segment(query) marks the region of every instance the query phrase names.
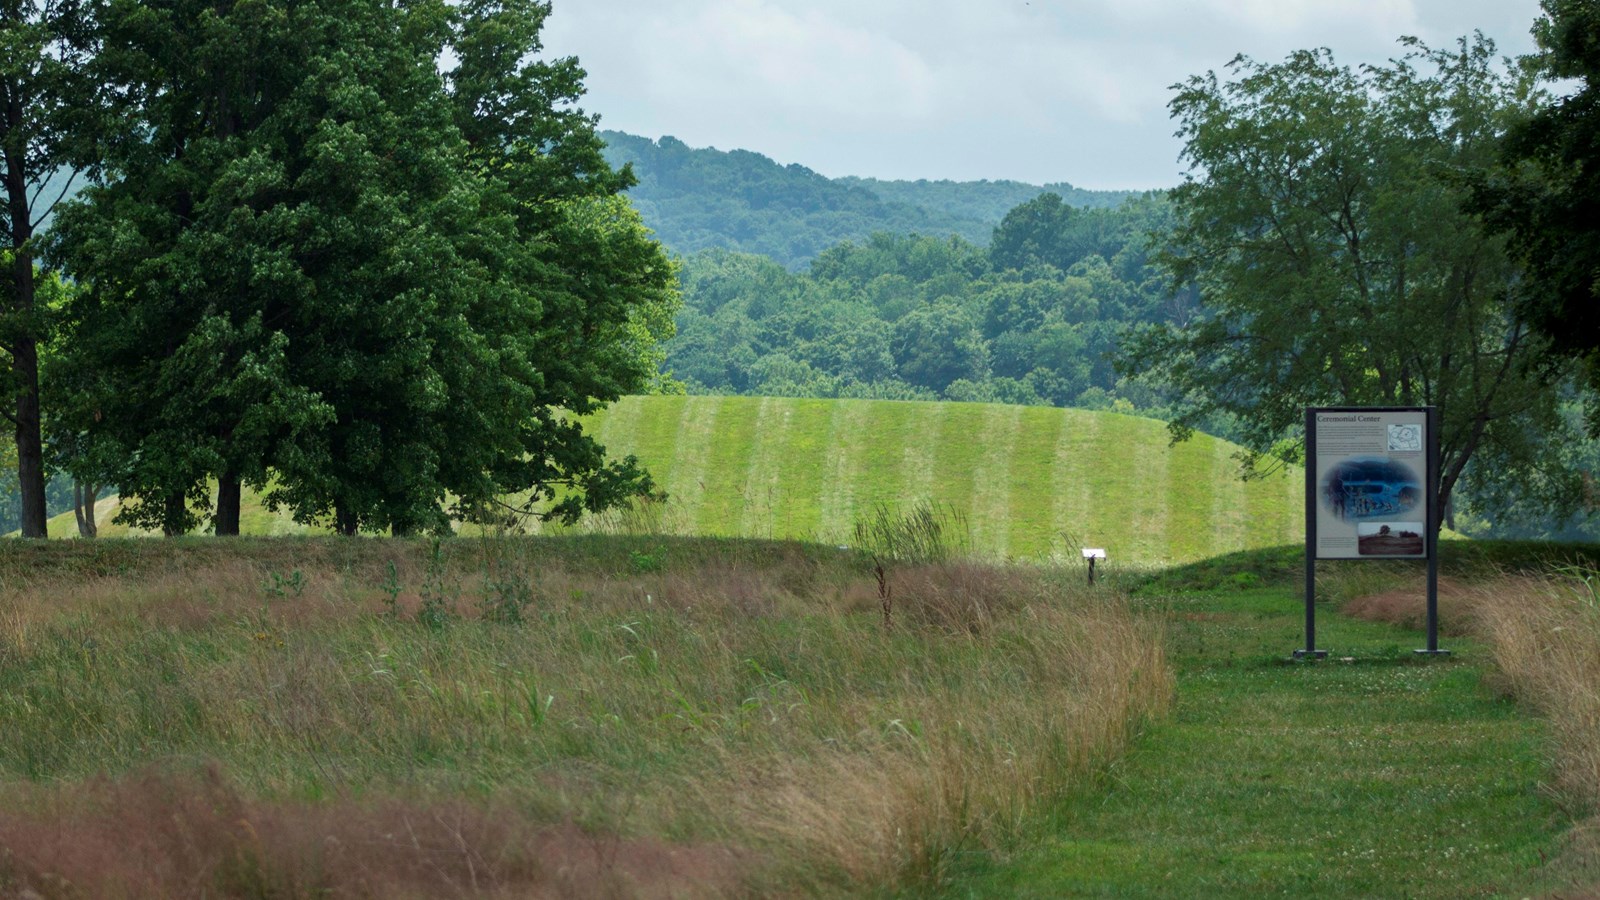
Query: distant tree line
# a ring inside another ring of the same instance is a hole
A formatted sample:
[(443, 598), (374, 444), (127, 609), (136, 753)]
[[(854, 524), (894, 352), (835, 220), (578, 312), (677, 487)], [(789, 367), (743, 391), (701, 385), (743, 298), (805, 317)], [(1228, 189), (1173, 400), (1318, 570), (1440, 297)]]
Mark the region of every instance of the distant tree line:
[(1164, 400), (1149, 384), (1117, 374), (1111, 358), (1125, 329), (1137, 323), (1180, 319), (1193, 314), (1194, 291), (1172, 292), (1153, 265), (1151, 236), (1172, 227), (1172, 206), (1158, 195), (1140, 197), (1112, 209), (1076, 209), (1051, 192), (1013, 208), (982, 246), (957, 237), (879, 234), (831, 247), (799, 273), (763, 257), (720, 250), (691, 255), (682, 266), (684, 306), (678, 317), (678, 336), (668, 344), (667, 367), (693, 392), (802, 396), (969, 400), (1041, 405), (1157, 410)]
[(994, 227), (1010, 209), (1045, 192), (1053, 192), (1079, 207), (1112, 207), (1134, 194), (1123, 191), (1089, 191), (1062, 184), (1041, 187), (1014, 182), (886, 181), (850, 177), (831, 179), (795, 163), (785, 167), (754, 151), (693, 148), (670, 136), (655, 140), (606, 130), (607, 158), (615, 166), (631, 165), (640, 177), (627, 194), (662, 242), (686, 257), (713, 247), (764, 256), (792, 269), (801, 269), (826, 250), (845, 241), (861, 242), (876, 233), (958, 236), (973, 244), (986, 244)]

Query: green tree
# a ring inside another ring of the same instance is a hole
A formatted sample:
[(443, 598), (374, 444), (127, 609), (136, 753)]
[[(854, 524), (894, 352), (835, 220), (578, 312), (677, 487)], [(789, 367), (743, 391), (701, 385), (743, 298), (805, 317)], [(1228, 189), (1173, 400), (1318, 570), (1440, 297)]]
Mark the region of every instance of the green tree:
[(955, 380), (981, 381), (989, 375), (988, 348), (976, 323), (976, 317), (954, 303), (948, 301), (914, 309), (895, 323), (892, 344), (897, 371), (910, 384), (941, 392)]
[(1237, 415), (1248, 446), (1258, 454), (1284, 452), (1308, 405), (1437, 405), (1441, 416), (1441, 508), (1480, 453), (1497, 464), (1470, 470), (1483, 481), (1506, 482), (1542, 465), (1560, 465), (1548, 451), (1562, 439), (1556, 389), (1531, 368), (1543, 347), (1512, 314), (1520, 273), (1502, 245), (1460, 208), (1465, 190), (1456, 174), (1489, 165), (1500, 135), (1526, 93), (1522, 84), (1495, 69), (1492, 43), (1479, 36), (1446, 53), (1410, 41), (1407, 57), (1387, 67), (1355, 71), (1337, 65), (1326, 50), (1297, 52), (1275, 66), (1236, 58), (1225, 81), (1212, 72), (1181, 84), (1171, 105), (1194, 173), (1173, 193), (1180, 221), (1163, 262), (1177, 282), (1198, 285), (1205, 307), (1191, 324), (1148, 327), (1123, 350), (1122, 367), (1163, 377), (1184, 402), (1173, 427), (1177, 438), (1206, 415)]
[[(171, 1), (115, 5), (106, 19), (116, 84), (145, 100), (141, 137), (122, 148), (110, 179), (61, 218), (60, 254), (88, 287), (72, 318), (78, 360), (105, 398), (80, 420), (96, 445), (83, 457), (136, 500), (123, 518), (176, 533), (194, 527), (208, 504), (207, 479), (218, 481), (217, 533), (237, 533), (239, 483), (269, 488), (268, 503), (289, 506), (301, 520), (332, 520), (337, 529), (447, 530), (451, 513), (486, 514), (506, 493), (521, 494), (538, 513), (567, 520), (652, 487), (633, 461), (612, 462), (569, 416), (651, 384), (676, 299), (672, 268), (618, 193), (628, 178), (604, 165), (591, 120), (571, 106), (582, 88), (575, 62), (531, 63), (546, 3), (374, 4), (350, 0), (229, 3)], [(448, 81), (435, 64), (442, 55), (458, 60)]]
[(3, 0), (0, 4), (0, 184), (0, 236), (4, 241), (6, 276), (0, 283), (0, 352), (9, 357), (10, 379), (3, 416), (11, 422), (19, 484), (22, 535), (35, 538), (46, 537), (46, 487), (40, 394), (39, 345), (48, 340), (47, 317), (37, 302), (36, 232), (69, 188), (78, 170), (90, 162), (100, 106), (85, 68), (94, 53), (87, 26), (87, 4), (70, 0)]
[[(448, 53), (458, 61), (447, 85), (457, 127), (467, 142), (467, 159), (485, 182), (480, 215), (499, 211), (510, 225), (506, 241), (490, 255), (472, 243), (471, 257), (495, 277), (471, 321), (492, 350), (495, 379), (481, 379), (452, 402), (470, 401), (494, 427), (479, 433), (486, 440), (450, 449), (453, 459), (473, 461), (473, 469), (454, 472), (446, 484), (468, 507), (487, 508), (506, 492), (528, 496), (518, 513), (538, 509), (543, 517), (568, 522), (654, 488), (633, 457), (607, 462), (602, 448), (572, 420), (624, 395), (662, 387), (659, 372), (680, 302), (676, 269), (620, 193), (636, 182), (628, 166), (614, 171), (605, 160), (596, 117), (579, 109), (584, 73), (576, 59), (539, 60), (542, 28), (552, 9), (545, 0), (467, 0), (452, 19)], [(454, 429), (457, 439), (473, 440), (472, 429)], [(514, 386), (519, 402), (508, 402), (507, 390)], [(469, 239), (477, 227), (467, 220)]]
[[(1503, 165), (1475, 178), (1471, 208), (1484, 214), (1493, 227), (1509, 236), (1514, 253), (1526, 269), (1529, 279), (1519, 310), (1559, 353), (1583, 361), (1590, 385), (1600, 387), (1600, 6), (1591, 0), (1542, 0), (1545, 13), (1533, 29), (1541, 51), (1524, 62), (1546, 78), (1572, 81), (1576, 87), (1538, 105), (1528, 117), (1511, 125), (1503, 145)], [(1600, 430), (1600, 418), (1591, 418), (1590, 430)]]

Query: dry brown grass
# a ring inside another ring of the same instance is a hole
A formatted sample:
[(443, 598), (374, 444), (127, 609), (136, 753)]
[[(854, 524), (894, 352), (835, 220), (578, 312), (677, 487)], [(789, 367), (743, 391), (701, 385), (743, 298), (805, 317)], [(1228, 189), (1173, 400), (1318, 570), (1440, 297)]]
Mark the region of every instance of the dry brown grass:
[[(1418, 579), (1409, 579), (1420, 583), (1355, 596), (1341, 604), (1341, 612), (1360, 618), (1420, 630), (1426, 628), (1426, 583)], [(1445, 634), (1458, 636), (1469, 633), (1474, 602), (1468, 585), (1453, 579), (1440, 576), (1437, 599), (1440, 631)]]
[[(20, 726), (0, 735), (0, 897), (27, 888), (48, 896), (699, 896), (729, 893), (831, 893), (937, 885), (957, 852), (1009, 846), (1065, 790), (1123, 749), (1141, 720), (1164, 713), (1173, 689), (1158, 625), (1131, 615), (1115, 597), (1039, 571), (958, 563), (890, 566), (894, 624), (885, 629), (872, 567), (850, 556), (781, 545), (585, 544), (564, 556), (549, 540), (454, 543), (436, 560), (427, 545), (312, 542), (301, 559), (264, 544), (263, 555), (152, 547), (153, 558), (118, 559), (119, 577), (91, 557), (31, 569), (0, 564), (0, 717)], [(514, 582), (530, 602), (517, 625), (483, 620), (483, 598)], [(426, 624), (430, 602), (452, 613), (441, 625)]]
[(452, 800), (428, 803), (394, 797), (314, 803), (246, 799), (214, 766), (198, 774), (178, 775), (151, 769), (119, 779), (96, 779), (64, 790), (40, 792), (25, 811), (0, 811), (0, 892), (7, 896), (159, 898), (217, 896), (260, 897), (471, 897), (734, 896), (740, 888), (738, 853), (728, 847), (672, 845), (653, 839), (590, 834), (570, 823), (544, 826), (513, 806)]
[(1562, 796), (1586, 809), (1600, 809), (1600, 607), (1588, 581), (1572, 577), (1559, 576), (1542, 578), (1506, 577), (1472, 587), (1468, 593), (1479, 632), (1489, 641), (1497, 667), (1517, 697), (1536, 707), (1548, 722), (1556, 760), (1555, 785)]

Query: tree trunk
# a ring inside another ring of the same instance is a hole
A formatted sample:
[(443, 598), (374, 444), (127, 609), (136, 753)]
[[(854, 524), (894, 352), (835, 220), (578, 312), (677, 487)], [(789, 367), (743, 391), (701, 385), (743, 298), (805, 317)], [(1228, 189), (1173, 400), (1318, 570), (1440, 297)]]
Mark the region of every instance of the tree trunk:
[(242, 485), (240, 477), (235, 472), (224, 472), (219, 479), (218, 493), (214, 523), (216, 536), (236, 536), (240, 534), (240, 524)]
[(184, 521), (186, 511), (184, 494), (168, 494), (164, 501), (165, 512), (163, 530), (164, 536), (169, 538), (181, 536), (186, 532), (179, 530), (177, 523)]
[(338, 534), (346, 536), (355, 536), (359, 528), (358, 518), (354, 512), (344, 505), (335, 503), (335, 528)]
[(100, 486), (93, 484), (87, 485), (74, 479), (74, 511), (80, 538), (97, 538), (97, 524), (95, 516), (95, 509)]
[[(12, 376), (16, 386), (15, 441), (17, 451), (21, 509), (21, 534), (27, 538), (47, 538), (47, 520), (39, 393), (37, 345), (29, 325), (25, 324), (18, 331), (12, 351)], [(15, 252), (13, 275), (16, 293), (12, 314), (26, 322), (31, 316), (34, 303), (34, 275), (32, 257), (22, 252)]]

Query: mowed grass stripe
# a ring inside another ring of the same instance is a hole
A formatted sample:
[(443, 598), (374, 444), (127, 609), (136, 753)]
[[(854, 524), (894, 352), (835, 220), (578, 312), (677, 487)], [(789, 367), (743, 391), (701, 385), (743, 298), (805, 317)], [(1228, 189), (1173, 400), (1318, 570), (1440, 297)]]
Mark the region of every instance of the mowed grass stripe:
[(740, 491), (743, 501), (742, 508), (739, 512), (737, 534), (769, 538), (777, 536), (777, 509), (779, 505), (779, 480), (795, 405), (764, 397), (757, 405), (755, 427), (744, 484)]
[[(983, 430), (987, 423), (984, 405), (969, 403), (949, 403), (940, 420), (933, 452), (933, 502), (946, 505), (967, 516), (969, 527), (978, 527), (971, 521), (977, 513), (974, 500), (974, 473), (979, 464), (981, 444), (991, 438)], [(974, 536), (973, 544), (987, 552), (992, 550)]]
[(880, 503), (898, 509), (915, 502), (915, 498), (906, 497), (902, 491), (906, 459), (904, 449), (907, 443), (926, 438), (918, 433), (915, 415), (907, 404), (852, 401), (862, 406), (856, 432), (852, 435), (854, 468), (843, 476), (852, 480), (851, 495), (855, 503), (849, 512), (851, 518), (845, 533), (850, 533), (856, 520), (867, 517)]
[(1226, 442), (1214, 440), (1211, 452), (1210, 476), (1212, 484), (1212, 499), (1210, 517), (1212, 529), (1212, 544), (1208, 555), (1220, 555), (1248, 548), (1248, 502), (1244, 482), (1239, 476), (1239, 461), (1234, 458), (1235, 446)]
[(1247, 507), (1251, 518), (1247, 523), (1247, 541), (1252, 546), (1260, 546), (1272, 535), (1286, 536), (1278, 539), (1279, 543), (1300, 543), (1304, 541), (1304, 469), (1293, 467), (1269, 474), (1249, 484)]
[(1122, 516), (1109, 530), (1113, 533), (1122, 530), (1119, 542), (1140, 559), (1164, 562), (1173, 556), (1166, 537), (1170, 483), (1168, 477), (1172, 450), (1166, 446), (1166, 429), (1161, 422), (1111, 414), (1116, 436), (1112, 447), (1102, 447), (1122, 500)]
[(834, 403), (826, 400), (798, 400), (785, 403), (791, 411), (782, 443), (776, 447), (776, 480), (775, 484), (777, 537), (811, 540), (819, 538), (821, 529), (821, 498), (826, 477), (825, 465)]
[[(1168, 462), (1167, 523), (1172, 522), (1171, 510), (1213, 510), (1216, 480), (1214, 474), (1214, 453), (1191, 440), (1167, 448), (1166, 455)], [(1210, 520), (1198, 528), (1180, 528), (1167, 533), (1165, 542), (1172, 557), (1186, 559), (1217, 554), (1218, 539), (1215, 520)]]
[(820, 500), (818, 536), (825, 541), (844, 541), (849, 538), (855, 518), (856, 501), (855, 490), (859, 477), (861, 439), (866, 427), (869, 406), (863, 401), (841, 401), (834, 403), (829, 417), (828, 444), (824, 456), (824, 479)]
[(903, 427), (896, 432), (902, 443), (902, 458), (898, 497), (901, 503), (917, 504), (932, 501), (936, 493), (934, 467), (941, 422), (949, 404), (940, 403), (908, 404), (902, 417)]
[(714, 437), (708, 449), (703, 480), (705, 488), (695, 513), (695, 520), (700, 533), (714, 535), (735, 535), (739, 533), (738, 524), (748, 501), (743, 492), (751, 454), (754, 447), (760, 403), (760, 398), (731, 397), (722, 399), (717, 418)]
[(971, 471), (971, 519), (972, 541), (992, 554), (1003, 557), (1011, 554), (1011, 466), (1021, 422), (1022, 406), (981, 405), (978, 409), (983, 425), (973, 436), (975, 463)]
[[(646, 408), (639, 397), (623, 397), (587, 423), (585, 428), (597, 442), (607, 450), (608, 456), (619, 457), (627, 454), (613, 452), (613, 447), (637, 447), (642, 445), (638, 432)], [(671, 453), (663, 454), (663, 461), (671, 460)]]
[(668, 493), (667, 518), (672, 525), (687, 532), (696, 533), (700, 527), (699, 511), (706, 488), (706, 468), (711, 449), (719, 436), (716, 431), (724, 398), (712, 397), (684, 397), (677, 423), (675, 445), (672, 457), (674, 463), (664, 484)]
[(1080, 410), (1064, 410), (1052, 460), (1053, 491), (1050, 497), (1051, 518), (1054, 531), (1061, 533), (1064, 540), (1083, 546), (1065, 548), (1064, 553), (1072, 554), (1086, 546), (1103, 546), (1105, 535), (1100, 523), (1091, 486), (1098, 482), (1101, 463), (1099, 456), (1101, 426), (1105, 420), (1102, 416)]
[(1059, 555), (1059, 539), (1055, 519), (1056, 508), (1054, 502), (1041, 502), (1043, 498), (1053, 498), (1058, 489), (1054, 479), (1056, 474), (1056, 451), (1065, 419), (1058, 411), (1043, 407), (1029, 407), (1021, 409), (1018, 431), (1012, 449), (1009, 507), (1009, 552), (1019, 559), (1040, 559)]

